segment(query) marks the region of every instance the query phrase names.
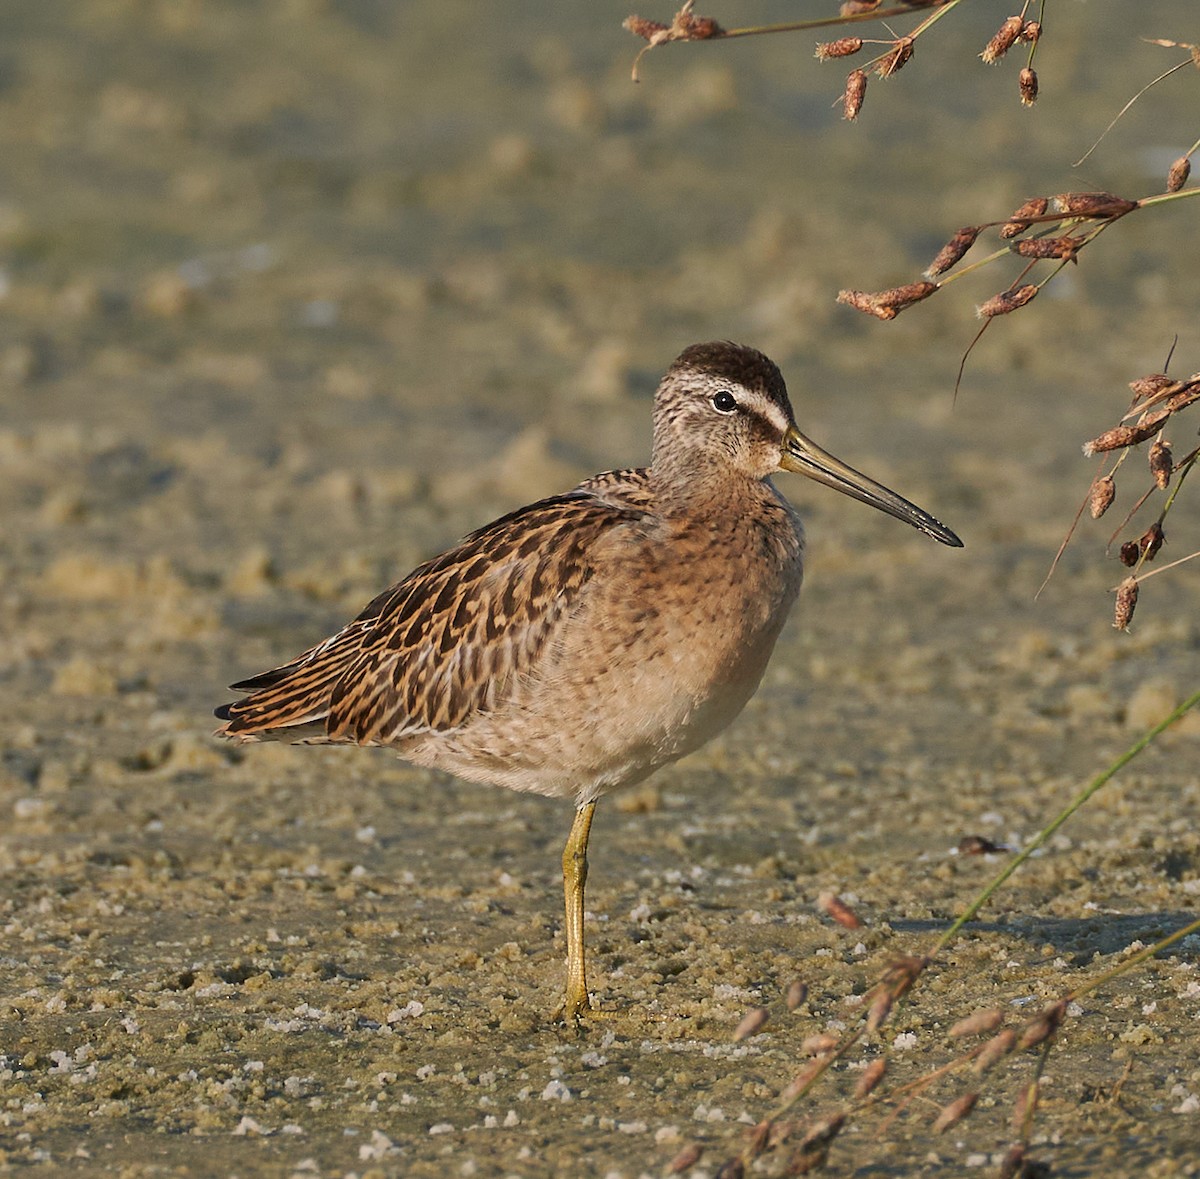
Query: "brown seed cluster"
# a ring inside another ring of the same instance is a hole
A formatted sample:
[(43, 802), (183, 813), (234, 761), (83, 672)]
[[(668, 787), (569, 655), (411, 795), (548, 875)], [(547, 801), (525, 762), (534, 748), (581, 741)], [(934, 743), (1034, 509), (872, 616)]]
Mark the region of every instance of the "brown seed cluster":
[(1036, 72), (1030, 67), (1023, 67), (1018, 76), (1018, 86), (1021, 103), (1026, 106), (1033, 106), (1038, 98), (1039, 90), (1039, 81)]
[(864, 100), (867, 86), (867, 73), (861, 69), (854, 69), (847, 76), (843, 97), (843, 118), (848, 121), (854, 121), (858, 116)]
[(874, 293), (852, 290), (841, 290), (837, 297), (837, 301), (884, 320), (894, 319), (901, 311), (915, 303), (926, 299), (938, 289), (938, 284), (931, 281), (922, 281)]
[(926, 277), (932, 279), (947, 271), (960, 261), (974, 244), (982, 230), (983, 226), (968, 226), (960, 229), (954, 235), (940, 250), (925, 272)]
[(1127, 631), (1138, 601), (1139, 591), (1137, 579), (1131, 576), (1124, 579), (1118, 587), (1114, 615), (1113, 628), (1122, 631)]
[(861, 37), (846, 37), (823, 43), (818, 43), (815, 54), (818, 60), (822, 61), (854, 55), (862, 49), (864, 43)]
[(862, 928), (862, 921), (847, 904), (840, 899), (835, 893), (829, 890), (824, 890), (819, 895), (817, 901), (817, 909), (845, 928), (852, 929)]
[(1024, 24), (1023, 18), (1018, 15), (1007, 17), (979, 56), (985, 64), (993, 64), (1000, 60), (1017, 41), (1021, 34)]
[(1179, 192), (1187, 182), (1190, 175), (1191, 167), (1190, 160), (1186, 155), (1175, 160), (1169, 170), (1166, 188), (1169, 193)]
[(1027, 284), (997, 293), (976, 308), (978, 318), (987, 319), (1008, 314), (1026, 305), (1036, 297), (1040, 288), (1035, 284)]
[(685, 0), (669, 25), (632, 15), (623, 22), (623, 27), (635, 35), (644, 39), (647, 43), (635, 60), (632, 72), (633, 82), (639, 81), (638, 68), (642, 56), (652, 48), (671, 41), (697, 41), (723, 37), (726, 31), (712, 18), (695, 16), (692, 11), (695, 0)]
[(1116, 498), (1116, 473), (1130, 452), (1128, 448), (1151, 441), (1146, 459), (1151, 484), (1134, 505), (1118, 533), (1154, 492), (1166, 492), (1177, 484), (1156, 517), (1136, 538), (1126, 538), (1115, 547), (1121, 564), (1133, 571), (1117, 588), (1113, 625), (1120, 630), (1127, 630), (1138, 600), (1140, 570), (1144, 564), (1154, 561), (1166, 540), (1163, 522), (1189, 469), (1200, 459), (1200, 446), (1178, 460), (1170, 441), (1162, 435), (1171, 418), (1200, 400), (1200, 372), (1185, 379), (1176, 379), (1156, 371), (1130, 381), (1131, 405), (1122, 422), (1086, 442), (1083, 449), (1086, 455), (1119, 453), (1111, 469), (1096, 476), (1089, 491), (1087, 505), (1093, 519), (1105, 514)]

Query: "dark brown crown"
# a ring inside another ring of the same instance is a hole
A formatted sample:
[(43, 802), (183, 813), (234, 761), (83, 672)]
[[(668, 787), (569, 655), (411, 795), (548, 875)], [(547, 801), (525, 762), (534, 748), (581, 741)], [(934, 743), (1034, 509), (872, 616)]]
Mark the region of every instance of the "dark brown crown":
[(727, 341), (718, 341), (691, 345), (685, 349), (671, 365), (671, 372), (687, 369), (706, 374), (717, 380), (723, 379), (764, 394), (790, 414), (790, 404), (783, 376), (775, 363), (762, 353), (752, 348)]

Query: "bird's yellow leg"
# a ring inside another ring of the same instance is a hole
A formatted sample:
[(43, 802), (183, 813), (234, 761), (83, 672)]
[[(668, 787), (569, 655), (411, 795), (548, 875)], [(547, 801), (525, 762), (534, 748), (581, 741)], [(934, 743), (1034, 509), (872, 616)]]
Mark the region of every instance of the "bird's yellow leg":
[(585, 887), (588, 870), (587, 847), (596, 802), (591, 801), (578, 808), (562, 856), (565, 908), (565, 935), (567, 946), (567, 974), (565, 998), (562, 1007), (554, 1014), (566, 1022), (573, 1023), (591, 1009), (587, 984), (584, 939), (584, 907)]

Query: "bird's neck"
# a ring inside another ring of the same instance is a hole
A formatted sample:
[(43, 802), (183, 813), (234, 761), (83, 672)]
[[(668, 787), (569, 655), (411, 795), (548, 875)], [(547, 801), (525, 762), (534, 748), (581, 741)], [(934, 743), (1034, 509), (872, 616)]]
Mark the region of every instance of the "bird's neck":
[(701, 463), (683, 470), (671, 464), (653, 464), (648, 471), (651, 482), (659, 494), (659, 502), (671, 512), (693, 515), (728, 515), (731, 505), (752, 503), (762, 498), (776, 498), (769, 481), (737, 470)]

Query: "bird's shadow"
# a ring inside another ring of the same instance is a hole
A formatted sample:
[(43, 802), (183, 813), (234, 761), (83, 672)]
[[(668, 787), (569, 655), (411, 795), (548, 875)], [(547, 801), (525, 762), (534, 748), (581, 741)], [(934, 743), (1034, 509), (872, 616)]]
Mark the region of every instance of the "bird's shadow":
[[(964, 934), (1000, 933), (1018, 937), (1035, 944), (1051, 946), (1055, 952), (1077, 967), (1087, 965), (1098, 955), (1106, 956), (1120, 952), (1136, 941), (1148, 946), (1196, 920), (1195, 912), (1177, 911), (1157, 911), (1141, 913), (1119, 913), (1098, 911), (1087, 916), (1068, 918), (1026, 916), (1003, 921), (973, 921), (965, 927)], [(933, 933), (945, 928), (945, 922), (901, 919), (888, 922), (894, 932)], [(1200, 958), (1196, 945), (1200, 939), (1189, 937), (1165, 950), (1163, 954), (1190, 961)]]

